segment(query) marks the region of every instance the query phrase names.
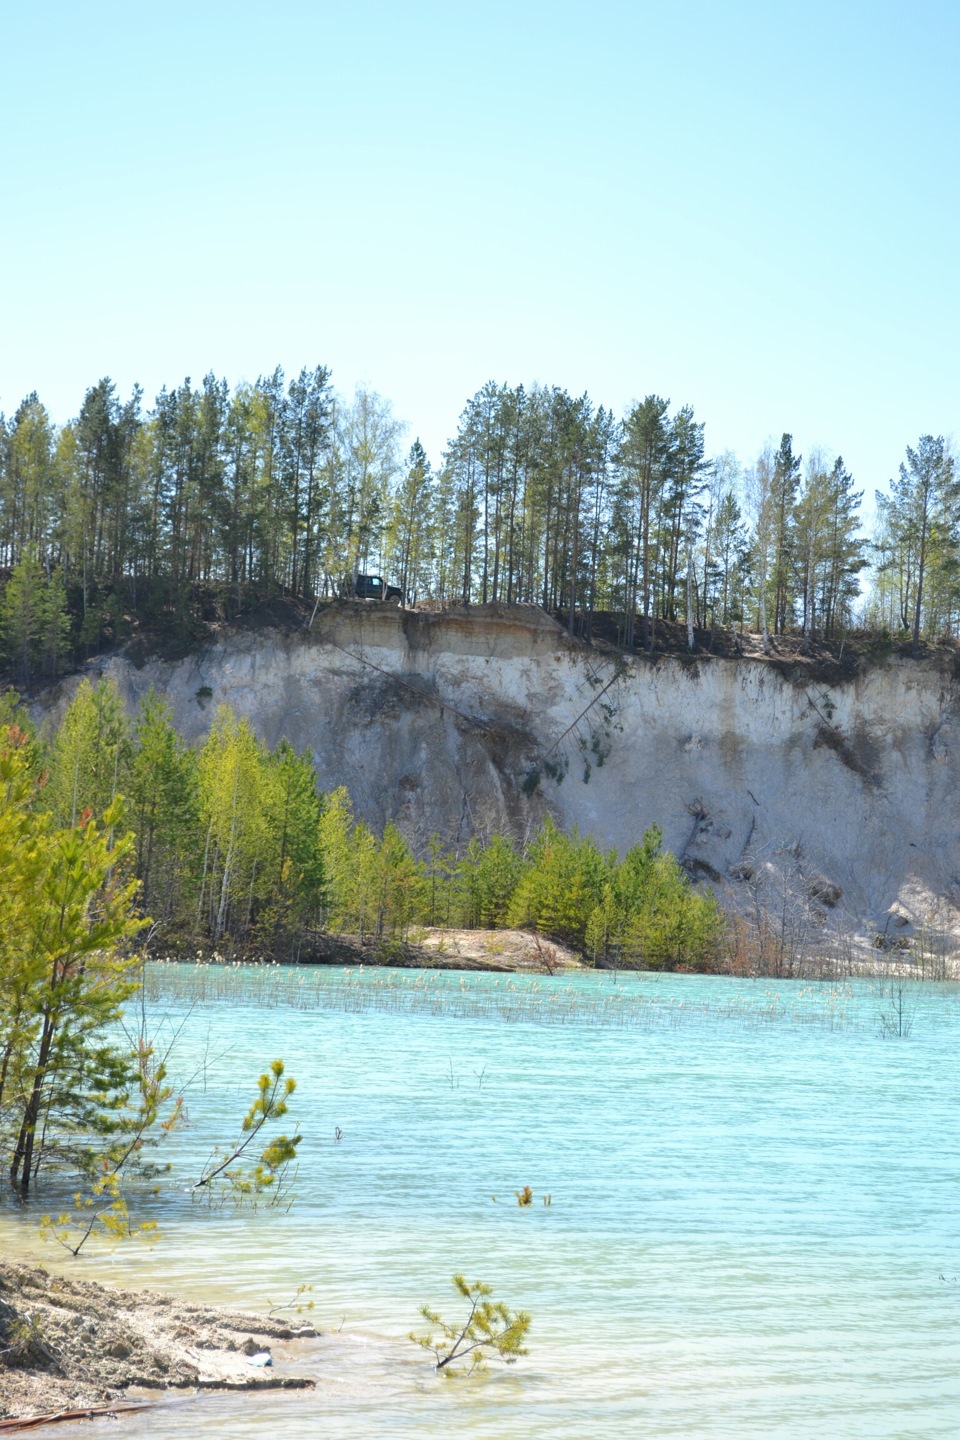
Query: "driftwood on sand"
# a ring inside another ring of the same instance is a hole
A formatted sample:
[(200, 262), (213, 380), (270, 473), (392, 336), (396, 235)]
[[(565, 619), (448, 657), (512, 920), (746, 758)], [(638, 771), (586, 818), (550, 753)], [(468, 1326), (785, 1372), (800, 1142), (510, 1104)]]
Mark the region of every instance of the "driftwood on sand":
[(63, 1410), (35, 1415), (0, 1419), (0, 1432), (20, 1431), (35, 1427), (59, 1422), (93, 1418), (102, 1415), (116, 1416), (128, 1412), (132, 1412), (150, 1408), (150, 1402), (117, 1402), (88, 1406), (77, 1409)]

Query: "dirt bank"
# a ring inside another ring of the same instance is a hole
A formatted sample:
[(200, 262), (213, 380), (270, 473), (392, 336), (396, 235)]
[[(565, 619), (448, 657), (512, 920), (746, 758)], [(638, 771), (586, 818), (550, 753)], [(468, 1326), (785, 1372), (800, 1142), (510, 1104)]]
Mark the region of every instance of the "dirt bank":
[(314, 1382), (292, 1372), (290, 1359), (270, 1351), (275, 1343), (316, 1336), (313, 1327), (184, 1303), (156, 1292), (109, 1289), (91, 1281), (67, 1279), (37, 1267), (0, 1263), (0, 1415), (6, 1419), (125, 1404), (168, 1388), (197, 1389), (307, 1388)]

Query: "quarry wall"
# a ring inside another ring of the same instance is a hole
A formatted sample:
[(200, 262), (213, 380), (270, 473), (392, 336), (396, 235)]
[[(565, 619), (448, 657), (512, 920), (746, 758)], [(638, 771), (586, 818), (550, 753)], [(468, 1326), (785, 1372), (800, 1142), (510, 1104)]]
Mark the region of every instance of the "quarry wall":
[[(118, 654), (93, 667), (113, 676), (132, 707), (150, 687), (167, 696), (178, 727), (191, 739), (203, 737), (219, 703), (228, 704), (273, 745), (283, 736), (313, 753), (321, 788), (347, 785), (358, 814), (376, 827), (394, 819), (416, 844), (436, 832), (452, 843), (503, 828), (523, 839), (546, 814), (623, 852), (654, 822), (693, 878), (711, 885), (726, 905), (745, 911), (789, 909), (826, 933), (854, 933), (864, 945), (931, 926), (960, 945), (960, 682), (938, 663), (895, 659), (841, 681), (816, 680), (813, 666), (703, 657), (622, 658), (575, 643), (538, 608), (496, 607), (429, 614), (350, 603), (321, 609), (308, 629), (227, 630), (186, 658), (139, 663)], [(53, 711), (63, 710), (76, 686), (75, 678), (61, 686)]]

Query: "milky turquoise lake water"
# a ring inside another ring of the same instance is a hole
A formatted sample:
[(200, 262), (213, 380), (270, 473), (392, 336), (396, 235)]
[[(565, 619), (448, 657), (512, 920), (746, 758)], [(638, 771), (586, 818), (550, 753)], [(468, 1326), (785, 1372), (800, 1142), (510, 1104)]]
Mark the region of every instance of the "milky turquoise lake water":
[[(313, 970), (219, 971), (172, 965), (151, 971), (150, 1012), (163, 1037), (181, 1027), (169, 1068), (185, 1094), (190, 1122), (170, 1138), (173, 1178), (157, 1209), (164, 1237), (153, 1250), (132, 1243), (80, 1272), (258, 1309), (292, 1302), (299, 1284), (312, 1285), (313, 1321), (328, 1333), (299, 1352), (296, 1368), (316, 1374), (316, 1391), (177, 1401), (126, 1421), (86, 1425), (84, 1435), (192, 1435), (558, 1437), (956, 1437), (960, 1432), (960, 994), (955, 987), (908, 984), (901, 1016), (878, 984), (796, 985), (669, 976), (512, 979), (413, 972)], [(279, 1056), (299, 1082), (292, 1111), (305, 1135), (290, 1213), (213, 1211), (183, 1193), (214, 1144), (237, 1126), (263, 1068)], [(454, 1270), (492, 1284), (498, 1297), (533, 1313), (529, 1357), (481, 1382), (446, 1383), (406, 1337), (424, 1300), (455, 1317)], [(0, 1211), (4, 1251), (54, 1260), (24, 1217)], [(521, 1210), (513, 1193), (528, 1184), (536, 1203)]]

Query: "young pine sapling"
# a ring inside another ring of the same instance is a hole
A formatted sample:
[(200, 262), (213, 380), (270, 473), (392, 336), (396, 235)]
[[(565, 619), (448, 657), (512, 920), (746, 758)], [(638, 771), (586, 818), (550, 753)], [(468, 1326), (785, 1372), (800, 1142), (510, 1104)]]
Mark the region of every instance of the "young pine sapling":
[(525, 1311), (512, 1311), (502, 1302), (492, 1301), (492, 1288), (478, 1281), (468, 1283), (461, 1274), (454, 1274), (453, 1284), (470, 1309), (464, 1323), (451, 1325), (427, 1305), (421, 1306), (420, 1313), (431, 1325), (431, 1333), (420, 1335), (411, 1332), (409, 1338), (436, 1356), (436, 1368), (448, 1377), (455, 1372), (447, 1368), (455, 1362), (468, 1360), (467, 1374), (483, 1372), (489, 1352), (497, 1353), (508, 1365), (527, 1352), (523, 1344), (532, 1319)]
[(248, 1163), (248, 1152), (268, 1123), (279, 1119), (288, 1112), (287, 1100), (296, 1088), (296, 1081), (291, 1077), (284, 1078), (284, 1062), (278, 1059), (271, 1063), (269, 1072), (259, 1076), (257, 1096), (242, 1123), (240, 1136), (225, 1154), (220, 1149), (213, 1154), (193, 1188), (195, 1192), (224, 1184), (234, 1200), (257, 1199), (270, 1190), (270, 1204), (277, 1205), (284, 1197), (283, 1181), (287, 1167), (296, 1157), (301, 1136), (281, 1134), (268, 1141), (253, 1166)]

